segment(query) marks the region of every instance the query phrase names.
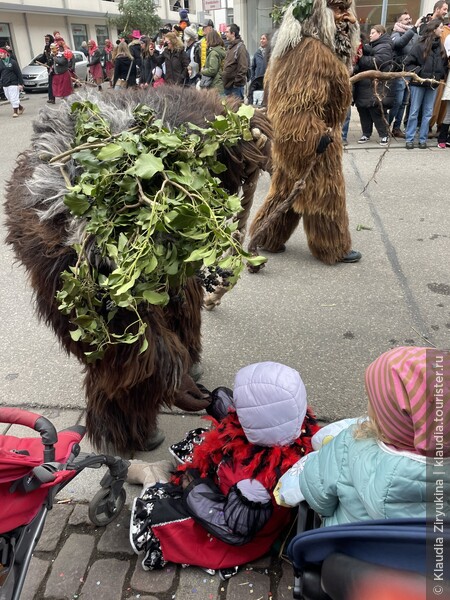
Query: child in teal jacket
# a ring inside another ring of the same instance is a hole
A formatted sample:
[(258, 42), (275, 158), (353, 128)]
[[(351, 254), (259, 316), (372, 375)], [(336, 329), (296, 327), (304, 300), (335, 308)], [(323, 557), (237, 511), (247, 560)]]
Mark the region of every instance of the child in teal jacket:
[(424, 517), (435, 514), (435, 497), (432, 491), (437, 487), (435, 463), (438, 459), (444, 487), (442, 513), (450, 517), (450, 357), (450, 353), (427, 348), (399, 347), (385, 353), (376, 359), (366, 370), (366, 387), (369, 399), (368, 418), (346, 428), (318, 451), (303, 458), (281, 478), (277, 491), (280, 503), (296, 504), (291, 499), (296, 496), (297, 502), (303, 499), (323, 518), (323, 525), (328, 526), (373, 519)]

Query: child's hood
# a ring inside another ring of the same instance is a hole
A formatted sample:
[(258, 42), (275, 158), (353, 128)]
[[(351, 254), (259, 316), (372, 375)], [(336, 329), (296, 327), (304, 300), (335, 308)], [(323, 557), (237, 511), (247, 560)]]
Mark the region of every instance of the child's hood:
[(284, 446), (293, 443), (300, 434), (307, 408), (306, 389), (298, 372), (288, 366), (273, 362), (263, 362), (250, 365), (240, 370), (236, 375), (233, 396), (233, 401), (239, 420), (248, 440), (254, 444), (264, 446)]

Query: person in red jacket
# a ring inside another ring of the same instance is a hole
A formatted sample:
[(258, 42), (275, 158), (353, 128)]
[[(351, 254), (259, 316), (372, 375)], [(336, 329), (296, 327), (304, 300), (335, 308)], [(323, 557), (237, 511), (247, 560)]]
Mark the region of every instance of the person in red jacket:
[(203, 433), (199, 432), (201, 438), (184, 464), (172, 477), (169, 483), (157, 483), (144, 489), (142, 495), (134, 500), (131, 519), (130, 542), (136, 553), (144, 553), (142, 564), (145, 570), (163, 568), (167, 562), (195, 565), (211, 571), (219, 569), (222, 579), (237, 573), (237, 567), (266, 554), (292, 518), (292, 510), (276, 505), (273, 494), (278, 478), (302, 456), (311, 451), (311, 437), (319, 429), (315, 417), (307, 405), (305, 387), (298, 372), (287, 366), (272, 362), (265, 362), (246, 366), (237, 373), (233, 392), (226, 388), (219, 388), (212, 393), (212, 401), (208, 411), (212, 418), (212, 428)]

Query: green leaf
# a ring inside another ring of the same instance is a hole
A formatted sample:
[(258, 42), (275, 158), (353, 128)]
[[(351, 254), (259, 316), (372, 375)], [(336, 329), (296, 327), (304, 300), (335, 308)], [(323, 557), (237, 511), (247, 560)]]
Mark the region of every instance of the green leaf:
[(241, 104), (237, 112), (237, 115), (241, 117), (245, 117), (249, 120), (254, 116), (255, 110), (253, 106), (251, 105)]
[(89, 209), (90, 205), (86, 197), (80, 194), (67, 194), (64, 199), (64, 202), (71, 212), (72, 213), (77, 216), (81, 216)]
[(160, 293), (158, 292), (148, 290), (143, 292), (143, 296), (145, 300), (151, 304), (162, 306), (166, 305), (169, 301), (169, 295), (165, 292)]
[(123, 251), (128, 242), (128, 240), (126, 236), (122, 233), (120, 233), (118, 241), (118, 251), (121, 252)]
[(188, 257), (183, 261), (186, 262), (195, 262), (199, 260), (203, 260), (203, 258), (209, 254), (208, 248), (201, 248), (195, 250), (190, 253)]
[(158, 264), (158, 262), (157, 258), (153, 255), (148, 258), (144, 268), (143, 270), (145, 275), (150, 275), (156, 268)]
[(267, 257), (261, 256), (251, 256), (246, 259), (249, 264), (254, 266), (258, 266), (266, 262), (267, 262)]
[(136, 161), (134, 166), (127, 170), (126, 173), (132, 174), (142, 179), (152, 179), (154, 175), (158, 172), (164, 171), (164, 165), (161, 159), (157, 157), (150, 153), (139, 156)]
[(217, 151), (219, 147), (219, 143), (216, 141), (205, 145), (199, 155), (200, 158), (204, 158), (210, 156), (215, 156)]
[(70, 336), (72, 339), (72, 340), (77, 342), (78, 341), (81, 339), (83, 333), (81, 329), (75, 329), (77, 330), (73, 330), (69, 331)]
[(122, 157), (124, 153), (124, 148), (120, 145), (116, 143), (111, 143), (103, 148), (98, 152), (97, 157), (99, 160), (108, 161), (118, 159)]

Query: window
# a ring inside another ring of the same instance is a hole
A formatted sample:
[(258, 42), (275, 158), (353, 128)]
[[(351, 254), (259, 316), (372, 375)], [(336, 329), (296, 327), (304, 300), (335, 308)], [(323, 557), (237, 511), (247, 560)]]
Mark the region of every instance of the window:
[(12, 43), (10, 29), (8, 24), (4, 23), (0, 23), (0, 47), (10, 46), (13, 50), (14, 52), (14, 48)]
[(96, 34), (96, 39), (98, 47), (102, 50), (105, 44), (105, 40), (109, 38), (108, 27), (104, 25), (97, 25), (95, 26)]
[(82, 46), (81, 45), (83, 41), (88, 41), (87, 30), (86, 25), (72, 24), (71, 26), (72, 30), (72, 34), (74, 43), (74, 50), (81, 50)]

